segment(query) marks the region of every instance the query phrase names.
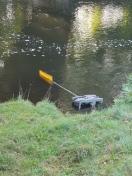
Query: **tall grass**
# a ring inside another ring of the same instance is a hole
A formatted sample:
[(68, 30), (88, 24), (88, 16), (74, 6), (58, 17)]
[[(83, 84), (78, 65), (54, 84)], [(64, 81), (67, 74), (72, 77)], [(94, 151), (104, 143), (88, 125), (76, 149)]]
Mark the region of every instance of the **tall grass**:
[(0, 104), (0, 175), (5, 176), (21, 176), (25, 175), (38, 176), (64, 176), (68, 175), (73, 176), (79, 175), (80, 176), (90, 176), (94, 175), (109, 176), (107, 175), (116, 176), (125, 176), (123, 175), (132, 176), (132, 96), (132, 75), (129, 75), (127, 83), (123, 86), (123, 90), (120, 96), (115, 100), (115, 104), (111, 107), (105, 110), (99, 112), (95, 111), (90, 114), (84, 114), (82, 115), (78, 114), (74, 115), (70, 114), (63, 114), (57, 109), (53, 103), (50, 103), (46, 100), (39, 102), (35, 107), (28, 100), (24, 101), (20, 96), (17, 100), (11, 100), (5, 103)]

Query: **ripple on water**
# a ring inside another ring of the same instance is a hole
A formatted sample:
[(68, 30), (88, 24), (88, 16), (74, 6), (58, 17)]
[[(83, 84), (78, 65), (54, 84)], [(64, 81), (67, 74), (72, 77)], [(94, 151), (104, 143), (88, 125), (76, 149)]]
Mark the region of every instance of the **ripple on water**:
[[(11, 48), (10, 51), (8, 50), (4, 52), (3, 53), (1, 57), (8, 56), (6, 55), (13, 54), (24, 54), (32, 56), (36, 56), (38, 55), (44, 57), (46, 53), (50, 53), (52, 52), (63, 56), (63, 53), (66, 48), (66, 46), (64, 45), (60, 45), (56, 43), (47, 44), (47, 43), (40, 38), (38, 37), (33, 37), (22, 34), (23, 35), (17, 35), (17, 39), (13, 40), (11, 36), (10, 39), (12, 43), (16, 43), (16, 45)], [(9, 45), (8, 44), (4, 39), (3, 41), (4, 45), (1, 47), (6, 48), (4, 47)]]

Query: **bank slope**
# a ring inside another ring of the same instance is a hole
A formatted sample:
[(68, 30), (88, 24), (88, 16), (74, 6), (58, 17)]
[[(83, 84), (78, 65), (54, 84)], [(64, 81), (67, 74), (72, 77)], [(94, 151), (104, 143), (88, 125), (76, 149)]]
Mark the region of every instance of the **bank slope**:
[(23, 175), (42, 176), (62, 176), (69, 175), (73, 176), (80, 175), (84, 176), (91, 175), (97, 176), (99, 175), (126, 176), (132, 175), (132, 75), (129, 75), (127, 84), (123, 86), (123, 93), (115, 100), (115, 104), (111, 107), (105, 110), (98, 112), (93, 112), (90, 114), (79, 115), (63, 114), (55, 107), (55, 105), (47, 101), (41, 102), (34, 106), (28, 101), (18, 98), (18, 100), (12, 100), (8, 102), (0, 104), (0, 175), (5, 176)]

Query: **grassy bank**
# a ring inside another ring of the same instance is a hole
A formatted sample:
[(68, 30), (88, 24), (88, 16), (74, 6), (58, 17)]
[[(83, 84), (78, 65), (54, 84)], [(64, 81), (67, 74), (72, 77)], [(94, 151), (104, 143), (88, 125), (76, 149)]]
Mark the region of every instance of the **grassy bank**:
[(85, 176), (91, 175), (96, 176), (100, 175), (103, 176), (117, 176), (132, 175), (132, 75), (130, 75), (127, 84), (124, 86), (122, 95), (116, 99), (114, 105), (106, 110), (102, 110), (101, 112), (92, 112), (91, 114), (83, 115), (62, 114), (53, 104), (46, 101), (38, 103), (35, 107), (29, 101), (25, 101), (20, 98), (16, 101), (8, 101), (10, 102), (0, 104), (0, 175), (5, 176), (22, 176), (26, 175), (33, 176), (63, 176), (67, 175), (76, 176), (76, 175)]

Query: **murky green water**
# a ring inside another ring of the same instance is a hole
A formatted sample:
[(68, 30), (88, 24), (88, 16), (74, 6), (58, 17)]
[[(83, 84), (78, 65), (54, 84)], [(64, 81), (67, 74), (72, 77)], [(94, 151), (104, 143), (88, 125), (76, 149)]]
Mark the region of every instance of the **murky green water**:
[(0, 101), (2, 102), (14, 97), (17, 97), (19, 93), (23, 93), (24, 98), (29, 99), (34, 103), (40, 101), (47, 96), (53, 101), (56, 102), (57, 106), (66, 111), (72, 111), (71, 104), (71, 95), (54, 85), (51, 87), (39, 78), (38, 73), (40, 69), (52, 75), (55, 81), (78, 95), (91, 94), (96, 94), (104, 99), (104, 107), (114, 102), (113, 99), (120, 93), (122, 86), (126, 79), (126, 75), (132, 71), (132, 5), (131, 1), (120, 1), (120, 3), (104, 1), (82, 2), (83, 1), (74, 2), (69, 0), (65, 1), (48, 1), (44, 0), (22, 1), (2, 0), (0, 3), (0, 15), (1, 19), (0, 24)]

